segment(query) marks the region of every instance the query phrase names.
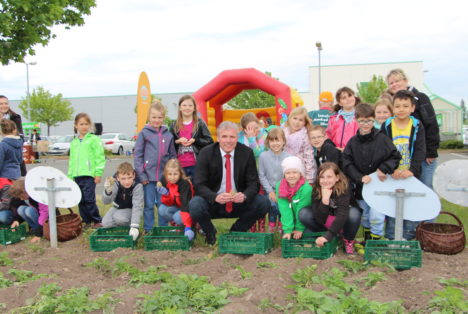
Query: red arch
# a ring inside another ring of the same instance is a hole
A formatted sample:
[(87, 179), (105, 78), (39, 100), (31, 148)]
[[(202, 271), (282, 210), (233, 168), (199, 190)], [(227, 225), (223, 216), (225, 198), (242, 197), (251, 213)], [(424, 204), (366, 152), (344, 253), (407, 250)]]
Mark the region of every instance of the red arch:
[(288, 115), (291, 110), (291, 91), (289, 86), (253, 68), (242, 69), (226, 70), (222, 72), (205, 85), (198, 90), (193, 95), (197, 102), (197, 108), (204, 120), (208, 122), (207, 111), (208, 113), (207, 102), (209, 102), (210, 106), (215, 109), (216, 126), (222, 122), (222, 105), (244, 90), (251, 89), (258, 89), (275, 96), (276, 112), (279, 118), (283, 109), (279, 113), (280, 104), (277, 100), (282, 99), (288, 108), (284, 110)]

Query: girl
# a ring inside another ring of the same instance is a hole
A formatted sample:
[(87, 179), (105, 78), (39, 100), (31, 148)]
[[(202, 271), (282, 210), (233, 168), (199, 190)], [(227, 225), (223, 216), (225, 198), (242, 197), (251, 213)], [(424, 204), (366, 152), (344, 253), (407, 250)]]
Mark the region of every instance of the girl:
[(312, 189), (311, 185), (306, 183), (304, 178), (305, 170), (302, 162), (297, 156), (291, 156), (284, 159), (281, 165), (283, 170), (284, 177), (276, 186), (276, 192), (283, 230), (283, 238), (287, 239), (291, 239), (291, 235), (295, 239), (300, 239), (305, 228), (299, 219), (299, 213), (303, 208), (311, 205), (311, 197)]
[(361, 216), (361, 212), (358, 208), (351, 205), (352, 191), (350, 186), (346, 177), (336, 164), (332, 162), (326, 162), (319, 167), (316, 181), (312, 197), (312, 206), (302, 209), (299, 215), (300, 221), (309, 229), (314, 232), (326, 231), (324, 235), (317, 238), (316, 241), (317, 246), (322, 247), (325, 243), (330, 241), (335, 237), (343, 234), (344, 248), (347, 254), (354, 254), (354, 239), (360, 225)]
[(0, 127), (2, 134), (4, 137), (0, 144), (0, 177), (9, 179), (14, 180), (18, 179), (21, 175), (21, 163), (23, 159), (22, 153), (23, 141), (17, 134), (17, 129), (15, 124), (13, 121), (6, 119), (1, 119), (0, 123)]
[(88, 114), (84, 113), (80, 113), (76, 115), (74, 122), (74, 132), (77, 134), (70, 144), (70, 155), (69, 162), (68, 177), (75, 180), (79, 187), (82, 193), (82, 198), (79, 204), (79, 211), (86, 228), (93, 224), (93, 228), (97, 228), (102, 227), (101, 221), (102, 219), (99, 213), (99, 210), (96, 204), (95, 194), (96, 184), (99, 184), (105, 167), (105, 159), (103, 146), (100, 138), (90, 132), (92, 127), (92, 123)]
[(191, 95), (186, 95), (180, 98), (178, 105), (179, 110), (177, 120), (171, 125), (170, 130), (175, 140), (175, 147), (177, 152), (177, 156), (187, 176), (193, 178), (194, 176), (197, 155), (201, 148), (214, 142), (213, 141), (207, 126), (203, 120), (198, 117), (195, 99)]
[(281, 180), (283, 176), (281, 164), (284, 159), (290, 155), (283, 150), (286, 143), (286, 138), (284, 132), (281, 128), (273, 128), (268, 134), (265, 141), (265, 145), (269, 150), (262, 152), (259, 158), (259, 178), (261, 185), (267, 196), (271, 204), (269, 215), (269, 231), (273, 233), (277, 225), (277, 220), (279, 213), (277, 200), (275, 190), (276, 184)]
[(238, 142), (244, 144), (248, 146), (253, 150), (255, 158), (257, 161), (261, 154), (265, 149), (265, 141), (267, 134), (264, 128), (260, 127), (261, 123), (254, 113), (248, 112), (242, 116), (240, 120), (240, 124), (242, 128), (238, 135)]
[(339, 150), (343, 151), (350, 138), (355, 135), (358, 129), (358, 126), (354, 116), (354, 110), (356, 105), (360, 103), (360, 99), (355, 94), (353, 90), (347, 87), (341, 87), (336, 93), (336, 99), (339, 103), (334, 108), (335, 113), (330, 117), (326, 133), (329, 139), (331, 139)]
[[(17, 135), (21, 137), (22, 138), (24, 137), (23, 132), (22, 123), (22, 119), (20, 115), (16, 113), (10, 108), (9, 101), (7, 97), (3, 95), (0, 95), (0, 119), (8, 119), (14, 122), (16, 126), (17, 131)], [(22, 158), (21, 159), (21, 166), (20, 164), (21, 172), (21, 176), (25, 176), (27, 172), (26, 167)]]
[[(33, 236), (31, 243), (39, 242), (43, 234), (43, 227), (44, 223), (48, 218), (48, 206), (37, 202), (28, 195), (25, 189), (25, 182), (23, 178), (14, 182), (8, 192), (13, 199), (11, 201), (11, 206), (16, 209), (18, 215), (28, 223), (30, 232)], [(12, 226), (13, 228), (19, 226), (20, 222), (19, 220), (14, 220)]]
[(286, 138), (286, 142), (285, 151), (289, 153), (290, 155), (299, 157), (305, 167), (305, 179), (312, 185), (315, 179), (316, 167), (313, 150), (309, 142), (308, 134), (311, 124), (307, 111), (304, 107), (298, 107), (292, 110), (285, 124), (284, 130)]
[[(167, 128), (163, 124), (166, 113), (166, 109), (162, 103), (157, 100), (150, 106), (148, 113), (148, 123), (139, 134), (134, 149), (134, 164), (137, 175), (140, 181), (143, 185), (144, 193), (144, 209), (143, 213), (144, 221), (144, 229), (146, 233), (150, 232), (154, 225), (154, 204), (159, 205), (161, 195), (156, 189), (156, 183), (161, 180), (165, 164), (169, 159), (177, 157), (174, 144), (174, 138)], [(168, 222), (159, 215), (158, 222), (158, 226), (167, 226)]]
[(393, 116), (393, 114), (392, 103), (386, 98), (382, 98), (378, 99), (374, 106), (375, 114), (374, 128), (380, 129), (382, 124), (389, 118)]
[(192, 228), (192, 220), (189, 213), (188, 203), (193, 197), (192, 185), (186, 176), (180, 162), (176, 159), (171, 159), (166, 164), (164, 170), (164, 176), (158, 185), (164, 186), (167, 190), (166, 194), (162, 196), (160, 205), (158, 209), (159, 211), (159, 215), (168, 221), (173, 221), (178, 225), (184, 225), (185, 227), (184, 235), (187, 236), (190, 241), (194, 238), (195, 234)]

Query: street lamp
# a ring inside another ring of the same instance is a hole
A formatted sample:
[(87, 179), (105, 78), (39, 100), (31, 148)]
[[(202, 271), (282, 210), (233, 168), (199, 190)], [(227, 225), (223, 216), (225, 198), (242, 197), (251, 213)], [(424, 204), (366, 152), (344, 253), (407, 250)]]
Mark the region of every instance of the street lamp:
[(37, 62), (30, 62), (28, 63), (24, 63), (26, 64), (27, 84), (27, 105), (28, 119), (31, 123), (30, 106), (30, 100), (29, 83), (29, 65), (31, 65), (32, 66), (37, 64)]
[(321, 51), (323, 50), (322, 45), (323, 44), (319, 41), (315, 43), (318, 51), (318, 63), (319, 81), (319, 96), (321, 92)]

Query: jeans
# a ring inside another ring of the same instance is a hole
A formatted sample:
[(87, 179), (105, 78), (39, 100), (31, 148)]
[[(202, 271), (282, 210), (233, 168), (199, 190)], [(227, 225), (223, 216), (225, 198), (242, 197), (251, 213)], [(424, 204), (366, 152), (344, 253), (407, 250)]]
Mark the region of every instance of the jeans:
[(278, 203), (271, 200), (270, 201), (269, 219), (269, 223), (270, 222), (276, 223), (280, 216), (279, 208), (278, 207)]
[(39, 214), (37, 209), (36, 208), (24, 205), (20, 205), (22, 206), (19, 206), (17, 211), (20, 216), (27, 222), (31, 230), (33, 230), (39, 228), (40, 226), (38, 222)]
[(190, 177), (193, 182), (193, 180), (195, 175), (195, 171), (196, 167), (194, 164), (194, 166), (190, 166), (186, 167), (183, 168), (185, 173), (187, 177)]
[[(416, 236), (416, 228), (420, 222), (418, 221), (414, 221), (404, 220), (403, 223), (403, 238), (406, 240), (411, 240), (415, 238)], [(385, 236), (387, 239), (392, 240), (395, 238), (395, 218), (391, 217), (387, 217), (386, 229)]]
[(89, 176), (80, 176), (74, 178), (82, 193), (82, 197), (80, 203), (78, 204), (80, 215), (84, 223), (100, 223), (102, 219), (99, 213), (99, 210), (96, 204), (96, 185), (93, 177)]
[(168, 206), (162, 203), (161, 203), (159, 207), (158, 208), (158, 215), (163, 217), (165, 220), (169, 221), (173, 221), (178, 225), (183, 225), (182, 220), (180, 214), (180, 210), (178, 207), (174, 206)]
[(422, 163), (420, 181), (430, 188), (433, 189), (433, 183), (432, 185), (433, 180), (433, 176), (438, 163), (436, 158), (431, 164), (429, 164), (424, 160)]
[[(360, 226), (361, 220), (361, 210), (356, 207), (350, 207), (349, 210), (348, 218), (343, 226), (343, 238), (347, 240), (354, 240)], [(313, 232), (320, 232), (327, 231), (327, 229), (324, 225), (320, 224), (315, 221), (313, 212), (311, 207), (304, 207), (299, 213), (299, 219), (304, 226), (308, 229)]]
[(189, 202), (190, 214), (193, 220), (199, 223), (204, 232), (212, 235), (216, 233), (216, 230), (211, 221), (212, 219), (223, 218), (239, 218), (231, 227), (230, 231), (246, 232), (257, 220), (264, 217), (268, 212), (270, 208), (270, 202), (263, 196), (258, 194), (248, 203), (233, 203), (233, 208), (232, 212), (228, 213), (225, 208), (224, 204), (215, 203), (211, 204), (202, 197), (196, 196)]
[(382, 236), (384, 235), (385, 215), (372, 208), (363, 200), (357, 200), (359, 207), (363, 210), (362, 217), (362, 226), (365, 228), (370, 229), (371, 233), (375, 235)]
[(12, 211), (8, 210), (3, 210), (1, 211), (0, 212), (0, 224), (8, 225), (9, 227), (13, 221), (13, 216)]
[[(154, 208), (155, 202), (158, 209), (159, 207), (161, 195), (156, 191), (156, 181), (151, 181), (143, 186), (144, 192), (144, 208), (143, 212), (144, 224), (144, 230), (148, 232), (152, 230), (154, 225), (155, 216), (154, 215)], [(158, 215), (158, 226), (167, 226), (168, 221), (161, 217), (161, 215)]]

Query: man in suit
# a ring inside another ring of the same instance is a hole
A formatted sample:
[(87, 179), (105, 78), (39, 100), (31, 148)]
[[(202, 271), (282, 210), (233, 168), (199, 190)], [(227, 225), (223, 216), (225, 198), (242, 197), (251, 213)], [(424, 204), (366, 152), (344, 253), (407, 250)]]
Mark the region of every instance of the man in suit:
[(206, 236), (206, 242), (211, 245), (216, 244), (216, 229), (210, 220), (218, 218), (240, 218), (231, 226), (231, 231), (245, 232), (253, 225), (256, 220), (265, 216), (269, 209), (270, 205), (267, 199), (259, 194), (259, 182), (255, 159), (252, 150), (248, 147), (238, 142), (238, 125), (232, 122), (226, 121), (218, 125), (217, 134), (218, 142), (208, 145), (201, 150), (198, 156), (194, 180), (195, 196), (189, 203), (190, 214), (193, 220), (199, 223)]

